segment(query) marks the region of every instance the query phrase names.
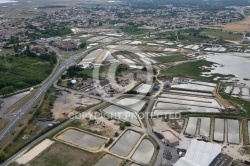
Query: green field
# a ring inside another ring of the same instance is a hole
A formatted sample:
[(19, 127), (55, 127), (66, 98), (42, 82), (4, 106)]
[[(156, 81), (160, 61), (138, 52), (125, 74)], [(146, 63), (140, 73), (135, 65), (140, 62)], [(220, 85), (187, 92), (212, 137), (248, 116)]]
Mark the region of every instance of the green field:
[[(206, 35), (200, 34), (201, 30), (191, 29), (187, 29), (185, 30), (179, 30), (178, 33), (178, 39), (182, 41), (187, 41), (199, 43), (197, 42), (208, 42), (212, 40), (211, 38), (210, 38)], [(158, 35), (158, 38), (172, 40), (170, 41), (175, 41), (177, 40), (177, 36), (175, 32), (163, 32)]]
[(154, 59), (159, 62), (162, 63), (166, 63), (175, 62), (188, 60), (188, 57), (181, 55), (176, 55), (174, 56), (170, 56), (156, 57)]
[(234, 34), (231, 32), (224, 31), (220, 30), (212, 29), (204, 29), (200, 34), (209, 36), (210, 37), (218, 39), (222, 38), (222, 39), (226, 40), (237, 41), (241, 41), (243, 39), (243, 35), (239, 34)]
[(42, 61), (42, 60), (35, 57), (19, 56), (10, 55), (6, 56), (1, 56), (0, 59), (0, 92), (6, 90), (6, 89), (10, 89), (13, 91), (22, 89), (34, 86), (35, 85), (39, 84), (49, 76), (53, 69), (53, 66), (47, 61)]
[(222, 78), (226, 76), (224, 75), (218, 74), (214, 74), (210, 77), (205, 77), (201, 76), (203, 72), (208, 72), (211, 70), (207, 69), (202, 69), (203, 66), (210, 67), (215, 63), (204, 60), (200, 60), (196, 61), (190, 62), (180, 64), (172, 67), (162, 73), (167, 77), (171, 77), (170, 78), (175, 76), (188, 77), (202, 81), (213, 82), (218, 82), (213, 80), (213, 79), (218, 76), (222, 77)]

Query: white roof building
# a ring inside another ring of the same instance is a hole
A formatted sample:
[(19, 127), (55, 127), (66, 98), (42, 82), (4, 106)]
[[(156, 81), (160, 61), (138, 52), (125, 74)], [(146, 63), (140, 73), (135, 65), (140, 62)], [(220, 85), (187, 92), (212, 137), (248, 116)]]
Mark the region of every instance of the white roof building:
[(193, 140), (192, 139), (191, 144), (186, 153), (184, 157), (180, 158), (174, 165), (175, 166), (209, 166), (214, 159), (221, 153), (222, 146), (221, 145), (208, 142), (199, 141), (195, 140)]

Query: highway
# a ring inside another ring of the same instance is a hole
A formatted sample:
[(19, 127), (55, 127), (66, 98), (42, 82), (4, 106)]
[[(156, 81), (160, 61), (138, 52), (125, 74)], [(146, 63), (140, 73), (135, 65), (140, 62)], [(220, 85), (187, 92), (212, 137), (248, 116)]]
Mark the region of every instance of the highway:
[[(0, 141), (3, 141), (6, 136), (14, 129), (14, 127), (18, 125), (23, 118), (39, 100), (46, 92), (56, 81), (60, 76), (64, 72), (67, 70), (68, 66), (70, 66), (74, 64), (74, 62), (81, 58), (87, 53), (96, 49), (100, 48), (102, 46), (96, 46), (83, 52), (69, 58), (65, 60), (60, 64), (56, 70), (47, 80), (47, 81), (42, 84), (40, 90), (34, 95), (35, 97), (29, 101), (21, 108), (8, 126), (3, 130), (2, 131), (0, 135)], [(66, 126), (71, 122), (73, 121), (73, 119), (69, 119), (69, 120), (61, 124), (55, 128), (38, 138), (18, 152), (1, 165), (1, 166), (5, 166), (9, 164), (15, 160), (17, 158), (26, 152), (32, 147), (50, 135), (56, 132)], [(144, 118), (146, 119), (147, 129), (146, 131), (148, 135), (150, 135), (158, 143), (160, 148), (155, 165), (155, 166), (166, 165), (172, 165), (171, 161), (166, 161), (166, 160), (162, 158), (164, 149), (165, 149), (165, 146), (154, 134), (148, 118)], [(149, 97), (150, 100), (147, 108), (145, 114), (149, 116), (149, 111), (150, 112), (155, 100), (156, 99), (152, 96), (153, 97)], [(107, 104), (107, 102), (104, 102), (100, 104), (89, 109), (88, 110), (88, 111), (92, 110), (97, 109), (103, 106), (103, 104)], [(86, 96), (93, 97), (97, 99), (104, 100), (101, 98), (96, 96), (92, 96), (85, 93), (79, 92)], [(132, 111), (131, 109), (125, 108), (126, 109)], [(122, 108), (124, 106), (118, 105)], [(120, 94), (119, 96), (115, 98), (117, 98), (121, 96)]]
[(95, 50), (96, 49), (100, 47), (101, 46), (96, 46), (80, 53), (65, 60), (60, 64), (56, 70), (44, 84), (42, 85), (41, 86), (40, 90), (34, 95), (35, 97), (27, 102), (26, 104), (22, 106), (16, 115), (12, 120), (9, 125), (2, 130), (0, 134), (0, 142), (4, 140), (8, 134), (10, 134), (13, 129), (18, 125), (23, 118), (31, 109), (38, 101), (40, 97), (42, 97), (54, 82), (58, 79), (61, 74), (67, 70), (68, 66), (72, 65), (75, 61), (81, 58), (89, 51)]
[[(17, 153), (7, 160), (2, 164), (0, 165), (2, 166), (6, 166), (15, 161), (15, 159), (16, 159), (21, 156), (25, 153), (31, 148), (40, 142), (47, 137), (57, 132), (61, 129), (65, 127), (73, 121), (76, 119), (74, 118), (72, 118), (63, 123), (46, 133), (41, 136), (19, 151)], [(88, 111), (89, 111), (101, 108), (101, 107), (107, 103), (101, 103), (87, 110)], [(77, 118), (77, 115), (76, 116)]]

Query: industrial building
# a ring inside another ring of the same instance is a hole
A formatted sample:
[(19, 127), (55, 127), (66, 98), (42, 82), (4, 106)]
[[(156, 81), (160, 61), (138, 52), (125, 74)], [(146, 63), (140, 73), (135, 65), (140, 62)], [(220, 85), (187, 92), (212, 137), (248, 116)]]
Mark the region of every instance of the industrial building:
[(175, 166), (209, 166), (216, 158), (221, 152), (222, 146), (218, 144), (207, 142), (202, 141), (192, 140), (190, 146), (187, 151), (184, 157), (180, 158), (174, 165)]

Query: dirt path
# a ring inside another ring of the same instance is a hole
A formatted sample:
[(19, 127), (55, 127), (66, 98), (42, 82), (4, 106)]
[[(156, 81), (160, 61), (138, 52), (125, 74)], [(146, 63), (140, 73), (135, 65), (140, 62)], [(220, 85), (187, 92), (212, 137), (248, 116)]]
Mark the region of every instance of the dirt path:
[(218, 101), (218, 102), (226, 108), (233, 107), (233, 105), (228, 101), (224, 99), (219, 95), (218, 96), (217, 89), (215, 89), (212, 93), (212, 94)]

